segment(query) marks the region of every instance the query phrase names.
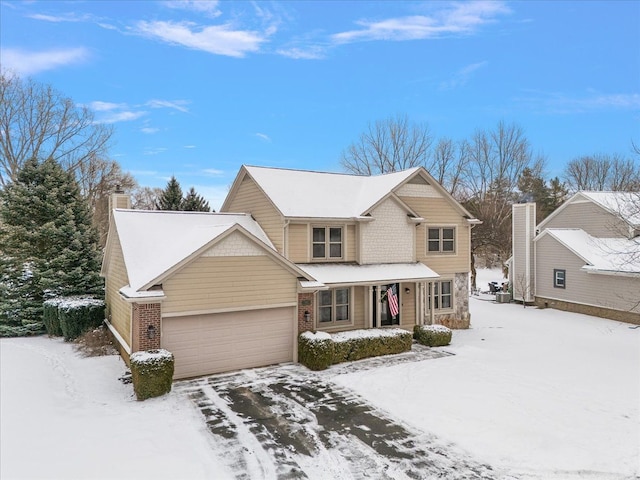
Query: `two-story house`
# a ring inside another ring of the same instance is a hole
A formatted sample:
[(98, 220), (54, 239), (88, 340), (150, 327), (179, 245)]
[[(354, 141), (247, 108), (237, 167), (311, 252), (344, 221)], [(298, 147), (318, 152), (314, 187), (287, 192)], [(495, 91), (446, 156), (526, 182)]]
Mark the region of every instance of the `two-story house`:
[(640, 325), (640, 194), (624, 192), (596, 192), (582, 191), (575, 194), (536, 227), (535, 222), (535, 203), (513, 204), (513, 256), (511, 260), (510, 278), (516, 300), (534, 303), (541, 307), (549, 307), (604, 317)]
[[(415, 324), (438, 323), (457, 328), (469, 327), (469, 301), (470, 229), (477, 221), (422, 168), (371, 177), (341, 174), (242, 166), (219, 214), (139, 211), (117, 208), (113, 209), (103, 268), (107, 286), (108, 321), (125, 357), (133, 351), (161, 347), (172, 351), (176, 358), (176, 378), (180, 378), (296, 360), (298, 333), (307, 330), (336, 331), (391, 326), (412, 330)], [(114, 206), (128, 207), (127, 197), (113, 197)]]

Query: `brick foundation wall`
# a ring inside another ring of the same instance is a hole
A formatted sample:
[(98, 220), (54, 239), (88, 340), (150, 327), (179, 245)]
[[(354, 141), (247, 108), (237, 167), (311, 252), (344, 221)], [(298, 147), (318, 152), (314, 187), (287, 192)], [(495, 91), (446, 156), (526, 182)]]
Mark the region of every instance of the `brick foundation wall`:
[[(314, 320), (314, 293), (298, 293), (298, 334), (307, 331), (313, 330)], [(305, 312), (308, 312), (310, 315), (310, 320), (308, 321), (305, 320)]]
[(640, 314), (626, 311), (615, 310), (601, 307), (597, 307), (557, 300), (549, 299), (541, 297), (535, 297), (535, 304), (540, 308), (551, 308), (605, 318), (636, 325), (640, 325)]
[[(159, 349), (161, 342), (161, 303), (141, 304), (135, 303), (132, 310), (133, 330), (133, 339), (132, 352)], [(154, 338), (148, 338), (148, 329), (151, 324), (155, 329), (155, 334)]]

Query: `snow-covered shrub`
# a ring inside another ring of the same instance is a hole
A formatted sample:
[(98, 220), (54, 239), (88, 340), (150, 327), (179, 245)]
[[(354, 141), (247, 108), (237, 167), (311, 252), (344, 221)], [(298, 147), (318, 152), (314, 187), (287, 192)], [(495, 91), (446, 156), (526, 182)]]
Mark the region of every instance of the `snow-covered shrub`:
[(333, 363), (339, 363), (347, 361), (353, 361), (366, 358), (384, 355), (401, 353), (411, 349), (412, 341), (412, 334), (405, 330), (397, 328), (390, 329), (378, 329), (358, 330), (333, 334), (332, 339), (335, 344), (335, 353)]
[(43, 303), (43, 322), (48, 335), (51, 336), (62, 336), (62, 329), (61, 331), (58, 309), (59, 303), (65, 299), (61, 297), (58, 297), (47, 300)]
[(414, 338), (421, 344), (432, 347), (445, 346), (451, 344), (452, 330), (445, 326), (441, 325), (416, 325), (414, 328)]
[(61, 331), (66, 341), (74, 340), (86, 331), (100, 326), (104, 320), (105, 305), (103, 300), (91, 298), (68, 297), (58, 300), (58, 315)]
[(334, 353), (334, 343), (331, 337), (328, 333), (320, 332), (315, 333), (307, 331), (300, 334), (298, 344), (298, 361), (307, 367), (312, 370), (322, 370), (327, 368), (333, 363)]
[(175, 361), (172, 353), (164, 349), (155, 349), (157, 350), (142, 351), (133, 353), (130, 357), (130, 365), (134, 389), (137, 399), (141, 401), (147, 399), (163, 395), (170, 392), (173, 378)]

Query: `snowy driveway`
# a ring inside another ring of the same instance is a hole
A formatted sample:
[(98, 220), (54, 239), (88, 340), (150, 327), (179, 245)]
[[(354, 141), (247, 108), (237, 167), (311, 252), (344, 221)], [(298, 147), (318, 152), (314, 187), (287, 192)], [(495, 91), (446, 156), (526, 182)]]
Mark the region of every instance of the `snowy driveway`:
[[(418, 431), (393, 419), (345, 387), (338, 387), (329, 379), (349, 368), (359, 370), (375, 368), (380, 360), (373, 359), (334, 367), (326, 372), (315, 373), (298, 364), (244, 371), (238, 373), (180, 382), (175, 385), (177, 391), (190, 397), (199, 409), (210, 432), (215, 438), (213, 444), (228, 468), (239, 479), (276, 478), (280, 479), (307, 478), (351, 479), (356, 478), (396, 479), (409, 478), (439, 478), (458, 479), (497, 478), (489, 465), (479, 463), (452, 445), (446, 444), (433, 435)], [(423, 359), (427, 356), (443, 356), (435, 351), (423, 350), (423, 355), (396, 356), (395, 361), (400, 362)]]

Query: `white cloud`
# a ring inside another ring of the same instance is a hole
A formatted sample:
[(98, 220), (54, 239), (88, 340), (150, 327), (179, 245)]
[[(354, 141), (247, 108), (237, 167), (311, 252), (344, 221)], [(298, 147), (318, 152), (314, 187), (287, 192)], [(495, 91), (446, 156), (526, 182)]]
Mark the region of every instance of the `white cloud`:
[(165, 100), (159, 100), (155, 99), (147, 102), (146, 106), (153, 108), (171, 108), (185, 113), (189, 111), (186, 106), (189, 102), (184, 100), (169, 101)]
[(568, 95), (564, 93), (543, 93), (535, 92), (531, 96), (519, 98), (517, 100), (533, 109), (549, 113), (566, 114), (581, 113), (589, 111), (612, 110), (640, 110), (640, 94), (636, 93), (626, 94), (609, 94), (590, 91), (585, 95), (581, 96)]
[(267, 135), (263, 133), (255, 133), (255, 136), (259, 138), (264, 141), (271, 143), (272, 142), (271, 138)]
[(66, 13), (68, 14), (56, 15), (36, 14), (32, 14), (27, 16), (28, 18), (56, 23), (67, 22), (80, 22), (89, 21), (94, 18), (90, 15), (86, 14), (82, 15), (78, 15), (74, 13)]
[(156, 155), (164, 152), (168, 150), (167, 148), (163, 147), (148, 147), (144, 149), (143, 154), (144, 155)]
[(139, 130), (143, 133), (148, 134), (154, 134), (158, 132), (159, 132), (160, 129), (159, 128), (149, 127), (143, 127)]
[(93, 101), (87, 106), (91, 109), (97, 111), (110, 111), (127, 108), (126, 104), (98, 101)]
[(99, 118), (98, 121), (102, 123), (114, 123), (126, 121), (132, 121), (144, 116), (148, 112), (140, 111), (128, 111), (124, 111), (116, 112), (111, 112)]
[(321, 59), (325, 58), (326, 52), (325, 48), (317, 46), (311, 46), (302, 48), (298, 47), (295, 47), (283, 49), (279, 49), (276, 53), (283, 56), (295, 59)]
[(459, 70), (447, 81), (441, 83), (440, 88), (444, 90), (449, 90), (466, 85), (476, 72), (481, 69), (489, 65), (487, 61), (480, 62), (468, 65), (463, 68)]
[(193, 149), (197, 147), (194, 145), (186, 145), (182, 148), (189, 149)]
[(246, 53), (258, 51), (262, 42), (266, 41), (266, 36), (255, 31), (233, 29), (230, 24), (200, 27), (191, 22), (153, 21), (139, 21), (136, 25), (136, 33), (152, 38), (158, 39), (171, 44), (180, 45), (214, 54), (235, 57), (244, 57)]
[(162, 3), (167, 7), (173, 9), (189, 10), (195, 12), (204, 14), (211, 17), (218, 17), (221, 13), (218, 8), (219, 0), (170, 0)]
[(4, 48), (0, 49), (0, 54), (2, 69), (11, 70), (21, 75), (26, 76), (32, 75), (41, 72), (69, 65), (82, 63), (90, 57), (89, 52), (85, 47), (78, 47), (66, 49), (53, 49), (35, 52), (12, 48)]
[(435, 12), (432, 16), (418, 15), (392, 18), (379, 21), (360, 20), (356, 22), (361, 28), (332, 35), (333, 42), (340, 44), (361, 41), (384, 40), (398, 41), (439, 38), (445, 35), (458, 34), (470, 34), (480, 26), (493, 21), (498, 15), (510, 12), (503, 2), (481, 1), (472, 1), (464, 3), (455, 3), (449, 8)]
[(216, 177), (218, 177), (223, 176), (225, 172), (223, 170), (215, 169), (203, 169), (201, 173), (207, 176)]

